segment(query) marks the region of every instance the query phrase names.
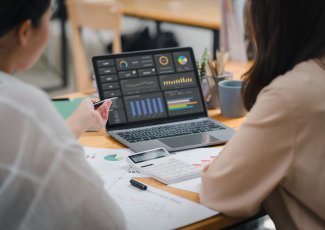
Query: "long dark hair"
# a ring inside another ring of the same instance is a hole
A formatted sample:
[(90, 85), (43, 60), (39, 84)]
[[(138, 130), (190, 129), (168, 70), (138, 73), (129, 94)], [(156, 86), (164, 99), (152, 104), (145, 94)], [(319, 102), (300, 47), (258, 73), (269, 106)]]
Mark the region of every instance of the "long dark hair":
[(246, 7), (246, 27), (252, 41), (256, 49), (256, 59), (252, 67), (243, 77), (244, 82), (243, 93), (243, 98), (246, 109), (250, 110), (254, 104), (260, 91), (274, 79), (280, 75), (290, 70), (299, 63), (311, 59), (318, 58), (325, 55), (325, 0), (248, 0)]
[(31, 19), (33, 27), (38, 27), (40, 23), (40, 20), (43, 15), (49, 8), (51, 4), (51, 0), (0, 0), (0, 37), (1, 37), (11, 30), (18, 26), (26, 20)]

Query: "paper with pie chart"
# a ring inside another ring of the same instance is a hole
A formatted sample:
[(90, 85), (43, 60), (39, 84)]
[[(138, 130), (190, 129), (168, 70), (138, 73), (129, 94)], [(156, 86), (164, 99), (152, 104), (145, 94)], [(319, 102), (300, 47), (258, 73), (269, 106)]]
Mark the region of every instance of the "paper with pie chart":
[(126, 149), (97, 148), (84, 147), (85, 157), (86, 160), (90, 165), (99, 175), (103, 179), (105, 188), (108, 189), (112, 187), (119, 180), (123, 178), (142, 177), (148, 177), (140, 173), (131, 168), (126, 161), (126, 157), (131, 154), (133, 154), (132, 150)]

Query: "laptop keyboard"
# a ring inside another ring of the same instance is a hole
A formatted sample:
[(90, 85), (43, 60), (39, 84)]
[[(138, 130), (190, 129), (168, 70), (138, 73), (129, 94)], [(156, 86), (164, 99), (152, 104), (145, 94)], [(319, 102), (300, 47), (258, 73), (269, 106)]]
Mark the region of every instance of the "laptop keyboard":
[(189, 123), (185, 123), (170, 125), (155, 127), (148, 128), (146, 129), (127, 131), (117, 133), (117, 134), (131, 143), (135, 143), (136, 142), (152, 140), (156, 139), (176, 136), (192, 134), (205, 132), (210, 131), (222, 130), (226, 129), (209, 120), (200, 121)]

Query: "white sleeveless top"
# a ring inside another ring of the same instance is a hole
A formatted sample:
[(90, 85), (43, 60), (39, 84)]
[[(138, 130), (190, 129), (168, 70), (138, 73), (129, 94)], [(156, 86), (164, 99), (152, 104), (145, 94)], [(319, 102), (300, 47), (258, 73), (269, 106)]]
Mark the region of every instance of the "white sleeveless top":
[(17, 80), (6, 74), (0, 72), (0, 225), (2, 229), (95, 229), (125, 229), (125, 221), (119, 208), (103, 189), (103, 183), (84, 159), (83, 150), (65, 124), (51, 103), (46, 94), (35, 88)]

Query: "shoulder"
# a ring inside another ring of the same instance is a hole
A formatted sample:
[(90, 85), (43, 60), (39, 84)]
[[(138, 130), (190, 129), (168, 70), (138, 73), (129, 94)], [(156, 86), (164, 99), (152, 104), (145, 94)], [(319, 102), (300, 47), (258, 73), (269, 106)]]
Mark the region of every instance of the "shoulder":
[(257, 101), (262, 99), (266, 97), (272, 97), (284, 106), (293, 105), (296, 109), (301, 108), (305, 108), (300, 105), (310, 106), (310, 102), (314, 100), (325, 97), (325, 70), (313, 60), (308, 60), (308, 61), (300, 63), (291, 70), (273, 80), (270, 84), (263, 89), (258, 96)]
[(37, 113), (39, 109), (40, 111), (43, 105), (48, 106), (50, 103), (48, 96), (42, 91), (34, 86), (31, 85), (14, 78), (14, 77), (0, 72), (0, 99), (5, 101), (12, 105), (12, 107), (19, 105), (16, 109), (21, 111), (21, 112), (26, 114), (31, 113)]
[(308, 60), (297, 65), (291, 70), (282, 75), (279, 76), (270, 83), (265, 89), (282, 89), (293, 93), (299, 90), (305, 91), (311, 88), (316, 86), (314, 85), (318, 83), (323, 83), (324, 86), (325, 78), (325, 70), (314, 60)]
[(286, 84), (290, 83), (291, 85), (296, 87), (307, 86), (306, 84), (318, 81), (325, 81), (325, 70), (314, 60), (307, 60), (309, 61), (302, 62), (297, 65), (291, 70), (282, 75), (281, 75), (274, 80), (270, 85), (277, 86), (289, 86)]
[[(12, 128), (17, 128), (20, 119), (26, 122), (32, 122), (42, 130), (42, 132), (47, 132), (49, 136), (54, 136), (62, 141), (66, 138), (70, 139), (73, 136), (66, 126), (64, 120), (60, 116), (49, 99), (48, 95), (39, 89), (33, 86), (20, 81), (11, 76), (1, 73), (0, 74), (0, 110), (2, 115), (6, 115)], [(15, 114), (15, 116), (11, 115)]]

